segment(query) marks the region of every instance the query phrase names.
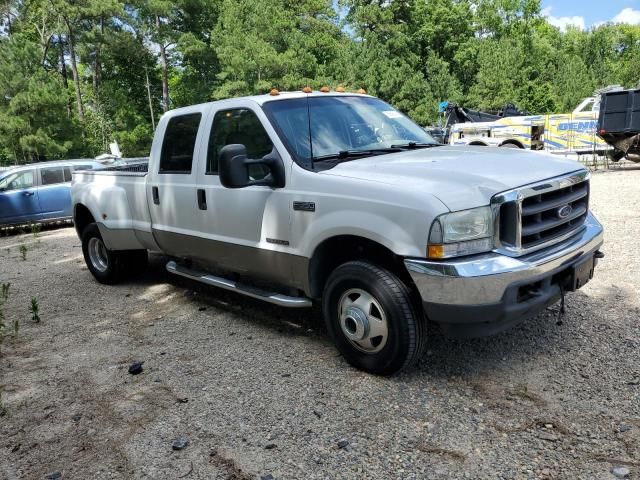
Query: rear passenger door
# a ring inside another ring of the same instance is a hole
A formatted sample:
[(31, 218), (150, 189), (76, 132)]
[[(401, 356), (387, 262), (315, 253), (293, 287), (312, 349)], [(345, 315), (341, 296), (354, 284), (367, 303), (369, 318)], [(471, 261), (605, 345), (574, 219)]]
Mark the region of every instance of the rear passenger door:
[(65, 218), (71, 216), (71, 199), (70, 190), (71, 174), (69, 166), (52, 166), (50, 167), (41, 167), (38, 169), (40, 177), (40, 185), (38, 189), (38, 194), (41, 213), (43, 219)]
[(147, 181), (147, 200), (152, 221), (152, 229), (155, 240), (164, 252), (181, 257), (191, 257), (196, 248), (197, 232), (197, 222), (196, 169), (201, 140), (200, 126), (204, 120), (206, 108), (198, 109), (190, 109), (186, 112), (174, 111), (166, 115), (159, 126), (151, 152), (150, 169)]

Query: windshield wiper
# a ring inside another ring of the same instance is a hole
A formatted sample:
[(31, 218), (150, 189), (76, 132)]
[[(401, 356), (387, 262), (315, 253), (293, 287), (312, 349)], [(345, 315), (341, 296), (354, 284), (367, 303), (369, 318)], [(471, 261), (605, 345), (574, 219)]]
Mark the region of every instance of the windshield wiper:
[(404, 148), (413, 149), (428, 148), (441, 146), (444, 144), (436, 143), (423, 143), (413, 142), (409, 142), (405, 144), (397, 144), (391, 145), (391, 148)]
[(403, 151), (399, 146), (392, 146), (387, 148), (360, 150), (345, 150), (332, 154), (318, 156), (313, 158), (313, 162), (322, 161), (335, 160), (340, 161), (344, 161), (360, 157), (378, 155)]

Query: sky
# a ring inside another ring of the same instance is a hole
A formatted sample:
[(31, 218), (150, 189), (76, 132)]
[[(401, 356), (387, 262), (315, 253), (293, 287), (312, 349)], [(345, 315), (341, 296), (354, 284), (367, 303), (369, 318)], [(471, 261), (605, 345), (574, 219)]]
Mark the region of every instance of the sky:
[(555, 25), (564, 30), (569, 25), (574, 25), (582, 29), (586, 29), (610, 21), (640, 25), (640, 0), (542, 0), (543, 13), (551, 24)]

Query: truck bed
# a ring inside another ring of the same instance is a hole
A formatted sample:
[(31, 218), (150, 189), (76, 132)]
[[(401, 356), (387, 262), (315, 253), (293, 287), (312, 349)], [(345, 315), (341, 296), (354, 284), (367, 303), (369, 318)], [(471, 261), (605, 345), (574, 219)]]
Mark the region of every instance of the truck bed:
[(151, 219), (147, 203), (146, 180), (148, 173), (148, 163), (137, 163), (126, 165), (110, 167), (99, 170), (78, 171), (73, 173), (72, 195), (76, 203), (80, 203), (90, 209), (94, 218), (111, 230), (120, 232), (118, 238), (122, 243), (107, 245), (108, 248), (131, 249), (138, 249), (143, 248), (154, 249), (154, 243), (148, 240), (151, 229)]
[(607, 92), (602, 95), (598, 124), (598, 129), (601, 134), (615, 134), (636, 133), (640, 132), (640, 89), (628, 90)]
[(618, 160), (624, 157), (633, 161), (640, 161), (640, 89), (606, 92), (602, 94), (597, 128), (598, 134), (603, 140), (614, 147), (614, 160)]
[(144, 173), (148, 173), (148, 163), (144, 163), (134, 164), (117, 166), (107, 167), (100, 170), (102, 172), (127, 172)]

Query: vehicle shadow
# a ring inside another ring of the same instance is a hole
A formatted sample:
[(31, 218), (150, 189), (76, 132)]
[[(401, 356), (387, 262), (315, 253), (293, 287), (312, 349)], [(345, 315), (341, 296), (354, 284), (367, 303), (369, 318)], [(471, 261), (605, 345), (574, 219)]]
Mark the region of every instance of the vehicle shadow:
[[(565, 313), (561, 315), (559, 302), (534, 317), (527, 318), (522, 323), (494, 336), (470, 339), (458, 339), (445, 337), (437, 330), (437, 326), (430, 325), (427, 349), (417, 368), (406, 372), (406, 379), (427, 375), (433, 379), (446, 379), (456, 376), (460, 377), (475, 378), (491, 375), (496, 371), (515, 370), (524, 372), (529, 370), (531, 359), (547, 357), (553, 362), (553, 357), (566, 357), (566, 352), (581, 353), (584, 347), (581, 337), (592, 336), (594, 332), (609, 331), (612, 327), (599, 298), (579, 291), (565, 295)], [(638, 315), (638, 309), (630, 303), (621, 301), (616, 311), (617, 318), (632, 318)]]
[[(558, 303), (543, 312), (504, 332), (490, 337), (470, 339), (457, 339), (444, 336), (435, 324), (429, 324), (426, 352), (417, 365), (392, 378), (410, 382), (426, 376), (433, 380), (461, 377), (477, 378), (500, 369), (526, 368), (526, 363), (540, 355), (554, 355), (560, 350), (580, 348), (576, 338), (576, 329), (584, 322), (597, 323), (601, 321), (597, 313), (600, 305), (598, 299), (580, 292), (566, 295), (566, 313), (560, 316)], [(183, 294), (194, 302), (231, 313), (247, 321), (288, 336), (303, 336), (333, 349), (331, 341), (327, 335), (320, 307), (316, 305), (310, 309), (289, 309), (276, 306), (232, 292), (204, 285), (194, 281), (168, 273), (164, 267), (170, 258), (159, 255), (151, 255), (148, 273), (134, 282), (147, 286), (163, 282), (185, 290)], [(620, 315), (631, 315), (631, 305), (626, 313), (621, 305)]]
[(129, 283), (147, 286), (156, 284), (160, 282), (171, 284), (175, 287), (184, 289), (183, 295), (197, 302), (241, 317), (254, 324), (258, 324), (288, 335), (300, 335), (308, 337), (315, 337), (329, 341), (326, 335), (320, 307), (316, 304), (311, 308), (285, 308), (219, 288), (212, 287), (190, 279), (169, 273), (164, 266), (173, 258), (153, 253), (149, 258), (149, 267), (144, 276), (133, 280)]

